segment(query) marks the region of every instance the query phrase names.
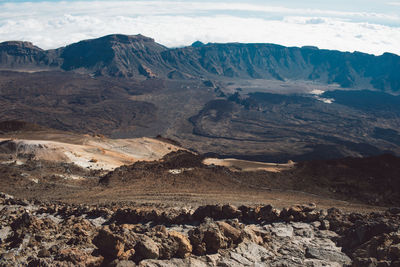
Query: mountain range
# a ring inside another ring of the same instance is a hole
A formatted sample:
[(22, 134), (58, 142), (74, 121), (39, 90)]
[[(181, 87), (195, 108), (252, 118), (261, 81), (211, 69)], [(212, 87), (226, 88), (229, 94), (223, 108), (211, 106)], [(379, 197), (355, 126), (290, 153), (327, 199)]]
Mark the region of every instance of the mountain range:
[(224, 44), (195, 42), (190, 46), (178, 48), (168, 48), (143, 35), (130, 36), (114, 34), (91, 40), (86, 40), (53, 50), (43, 50), (28, 42), (12, 41), (0, 43), (0, 116), (2, 121), (9, 120), (25, 121), (60, 130), (77, 132), (102, 134), (114, 138), (153, 137), (160, 135), (178, 142), (184, 147), (200, 153), (260, 161), (284, 162), (288, 160), (333, 159), (347, 156), (360, 157), (389, 153), (400, 155), (400, 82), (400, 56), (387, 53), (377, 56), (357, 52), (353, 53), (325, 50), (314, 47), (287, 47), (271, 44), (252, 44), (230, 43)]
[(400, 92), (400, 59), (398, 55), (388, 53), (378, 56), (357, 52), (352, 53), (320, 49), (311, 46), (301, 47), (288, 47), (272, 44), (212, 43), (204, 44), (200, 42), (196, 42), (190, 46), (171, 49), (157, 43), (153, 39), (140, 35), (129, 36), (125, 35), (114, 34), (95, 39), (81, 41), (61, 48), (50, 50), (43, 50), (28, 42), (12, 41), (0, 43), (0, 69), (47, 69), (73, 71), (92, 74), (96, 76), (106, 76), (130, 78), (150, 78), (191, 79), (203, 77), (221, 77), (251, 79), (273, 79), (281, 81), (290, 80), (308, 80), (331, 84), (337, 84), (344, 88), (375, 89), (387, 92)]

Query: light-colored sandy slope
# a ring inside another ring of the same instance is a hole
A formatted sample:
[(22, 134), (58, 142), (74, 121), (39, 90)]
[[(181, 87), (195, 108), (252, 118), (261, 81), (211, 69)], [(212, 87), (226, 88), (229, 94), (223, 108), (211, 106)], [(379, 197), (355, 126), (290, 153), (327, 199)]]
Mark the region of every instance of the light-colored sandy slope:
[[(111, 170), (122, 165), (131, 164), (137, 161), (148, 161), (160, 159), (167, 153), (181, 149), (178, 147), (155, 139), (149, 138), (121, 139), (93, 138), (95, 137), (82, 136), (82, 142), (80, 143), (75, 140), (71, 142), (62, 142), (57, 137), (57, 141), (49, 140), (11, 139), (13, 143), (17, 146), (17, 152), (13, 156), (17, 157), (17, 154), (24, 155), (34, 155), (35, 159), (72, 163), (85, 168), (96, 169)], [(6, 138), (0, 138), (0, 142), (10, 140)], [(76, 135), (74, 138), (78, 138)]]
[(268, 163), (251, 161), (241, 160), (230, 158), (226, 159), (208, 158), (203, 161), (204, 164), (209, 165), (223, 166), (228, 168), (234, 171), (256, 171), (260, 170), (272, 172), (278, 172), (292, 168), (295, 166), (295, 162), (289, 162), (285, 164)]

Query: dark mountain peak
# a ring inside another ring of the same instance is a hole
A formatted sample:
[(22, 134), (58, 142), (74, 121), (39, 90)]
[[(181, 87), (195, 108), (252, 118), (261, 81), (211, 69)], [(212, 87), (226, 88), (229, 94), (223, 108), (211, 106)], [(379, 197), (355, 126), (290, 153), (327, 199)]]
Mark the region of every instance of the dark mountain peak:
[(0, 44), (0, 49), (8, 48), (13, 49), (11, 48), (30, 49), (36, 50), (43, 51), (42, 49), (38, 47), (33, 45), (31, 42), (21, 41), (6, 41), (1, 43)]
[(199, 41), (195, 41), (194, 44), (193, 42), (191, 46), (194, 47), (201, 47), (205, 45), (203, 42)]
[(30, 43), (15, 41), (0, 43), (0, 68), (13, 69), (23, 68), (27, 65), (33, 68), (61, 68), (68, 71), (74, 71), (99, 75), (123, 77), (155, 77), (175, 79), (182, 79), (198, 77), (210, 77), (221, 76), (233, 78), (249, 79), (304, 80), (311, 80), (329, 84), (335, 83), (345, 88), (372, 89), (377, 89), (388, 92), (400, 92), (400, 57), (389, 52), (379, 56), (358, 52), (343, 52), (334, 50), (320, 49), (312, 46), (290, 47), (268, 43), (204, 43), (197, 41), (190, 46), (170, 49), (141, 34), (135, 35), (112, 34), (103, 37), (81, 41), (56, 50), (44, 51)]
[(101, 40), (119, 43), (124, 43), (128, 44), (134, 42), (142, 42), (155, 43), (155, 41), (154, 39), (140, 34), (136, 35), (132, 35), (114, 34), (110, 34), (112, 35), (107, 35), (99, 38), (96, 40)]
[(400, 56), (396, 54), (387, 52), (386, 52), (382, 54), (381, 57), (390, 58), (396, 59), (400, 58)]
[(0, 43), (0, 67), (4, 69), (17, 69), (21, 68), (23, 69), (40, 67), (38, 68), (48, 68), (51, 63), (47, 56), (45, 51), (29, 42), (19, 41), (8, 41)]
[(315, 46), (302, 46), (301, 49), (315, 50), (319, 50), (319, 48)]
[(97, 75), (106, 75), (124, 77), (130, 77), (139, 75), (143, 75), (149, 77), (156, 77), (155, 71), (149, 66), (149, 61), (156, 65), (160, 60), (160, 52), (167, 50), (167, 48), (155, 42), (154, 39), (141, 35), (133, 35), (112, 34), (103, 37), (81, 41), (67, 46), (62, 51), (61, 56), (63, 60), (62, 68), (66, 70), (83, 69)]
[(136, 49), (141, 49), (145, 46), (149, 48), (159, 48), (155, 50), (166, 50), (166, 48), (160, 44), (156, 43), (154, 39), (141, 35), (142, 34), (134, 35), (113, 34), (107, 35), (99, 38), (83, 40), (69, 45), (62, 49), (67, 50), (73, 48), (77, 48), (81, 49), (85, 48), (90, 48), (99, 49), (97, 48), (106, 49), (116, 46), (122, 46), (128, 48), (132, 47)]

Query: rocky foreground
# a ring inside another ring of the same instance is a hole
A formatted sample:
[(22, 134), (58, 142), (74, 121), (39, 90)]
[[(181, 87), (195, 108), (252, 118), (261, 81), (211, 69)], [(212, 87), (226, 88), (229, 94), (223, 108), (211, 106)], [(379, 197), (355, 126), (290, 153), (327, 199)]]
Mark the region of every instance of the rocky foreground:
[(0, 194), (0, 266), (163, 266), (400, 266), (400, 208), (392, 208), (383, 213), (358, 214), (354, 213), (342, 213), (339, 209), (319, 210), (314, 204), (298, 205), (280, 210), (275, 209), (271, 206), (255, 206), (209, 205), (196, 208), (159, 208), (147, 206), (135, 207), (122, 204), (115, 204), (91, 206), (21, 200), (5, 194)]

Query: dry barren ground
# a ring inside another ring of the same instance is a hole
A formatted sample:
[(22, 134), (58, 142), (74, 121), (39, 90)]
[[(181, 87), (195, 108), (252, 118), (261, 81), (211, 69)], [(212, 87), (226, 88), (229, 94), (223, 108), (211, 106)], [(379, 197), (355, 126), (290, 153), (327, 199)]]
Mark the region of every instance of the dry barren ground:
[[(37, 199), (48, 201), (60, 201), (74, 203), (102, 203), (121, 202), (134, 203), (142, 205), (190, 206), (195, 207), (206, 204), (224, 204), (229, 203), (237, 205), (272, 204), (277, 207), (284, 207), (299, 203), (313, 202), (322, 208), (335, 207), (350, 211), (363, 211), (380, 210), (379, 205), (390, 205), (398, 202), (398, 193), (392, 183), (398, 169), (398, 159), (394, 157), (373, 158), (365, 163), (347, 160), (335, 162), (297, 163), (289, 162), (285, 164), (265, 163), (232, 159), (211, 159), (183, 151), (169, 154), (182, 148), (172, 141), (164, 138), (109, 139), (99, 135), (83, 135), (28, 126), (24, 124), (21, 129), (21, 125), (7, 125), (12, 131), (4, 130), (0, 138), (0, 184), (2, 191), (20, 198)], [(364, 181), (356, 186), (364, 174), (361, 170), (365, 170), (371, 176), (369, 181)], [(378, 171), (374, 180), (370, 179), (376, 173), (368, 167), (375, 165)], [(383, 193), (379, 192), (374, 182), (380, 185)], [(374, 188), (378, 196), (373, 195), (369, 188)], [(382, 166), (386, 166), (386, 173), (381, 174)], [(365, 195), (357, 195), (358, 190)]]
[(119, 166), (131, 164), (137, 161), (143, 161), (156, 160), (168, 153), (179, 149), (177, 146), (154, 139), (150, 138), (118, 139), (110, 139), (100, 136), (78, 135), (66, 133), (56, 133), (48, 134), (41, 132), (35, 132), (31, 134), (27, 133), (20, 135), (4, 135), (0, 137), (0, 146), (3, 151), (10, 154), (11, 160), (30, 156), (37, 160), (71, 163), (84, 168), (107, 170), (112, 170)]
[(291, 161), (285, 164), (271, 163), (260, 162), (252, 161), (241, 160), (230, 158), (225, 159), (211, 158), (206, 158), (203, 162), (204, 164), (209, 165), (223, 166), (228, 168), (234, 171), (258, 171), (279, 172), (285, 170), (289, 170), (295, 166), (295, 162)]

